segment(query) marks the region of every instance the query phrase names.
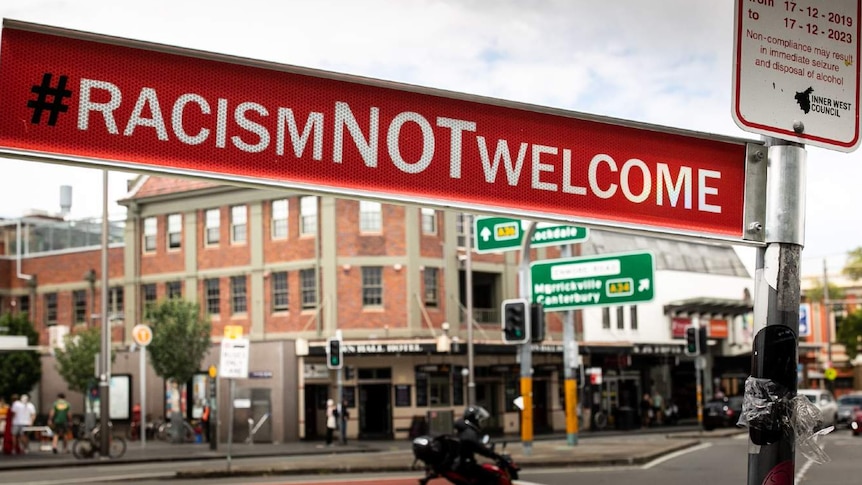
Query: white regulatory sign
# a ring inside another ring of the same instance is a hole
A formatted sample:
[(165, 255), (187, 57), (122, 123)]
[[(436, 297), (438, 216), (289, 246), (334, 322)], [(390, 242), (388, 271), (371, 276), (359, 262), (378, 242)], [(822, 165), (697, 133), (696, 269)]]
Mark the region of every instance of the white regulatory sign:
[(859, 18), (862, 0), (736, 0), (733, 90), (734, 94), (732, 113), (735, 122), (742, 130), (787, 140), (847, 152), (855, 150), (860, 144), (859, 38), (862, 33)]
[(226, 339), (222, 340), (221, 345), (219, 372), (219, 376), (223, 378), (237, 378), (244, 379), (248, 378), (249, 358), (249, 339), (238, 338), (236, 339)]

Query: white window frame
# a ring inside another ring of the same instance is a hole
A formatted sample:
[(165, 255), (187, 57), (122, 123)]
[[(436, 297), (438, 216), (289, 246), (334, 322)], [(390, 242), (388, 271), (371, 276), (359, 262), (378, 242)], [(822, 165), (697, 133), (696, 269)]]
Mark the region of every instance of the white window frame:
[(382, 206), (381, 202), (360, 200), (359, 205), (359, 225), (360, 233), (371, 233), (378, 234), (382, 232)]
[(436, 209), (423, 207), (420, 212), (421, 218), (421, 226), (422, 234), (429, 235), (437, 235), (437, 213)]
[(300, 213), (299, 230), (301, 236), (315, 236), (317, 232), (317, 221), (318, 211), (317, 196), (304, 196), (300, 198)]
[(157, 248), (157, 244), (158, 222), (156, 217), (148, 217), (143, 220), (143, 252), (147, 253), (151, 253), (155, 252)]
[(289, 234), (289, 203), (288, 199), (280, 199), (271, 201), (271, 237), (273, 240), (282, 239), (287, 239)]
[[(167, 215), (167, 246), (168, 250), (178, 250), (182, 248), (182, 214), (177, 213)], [(173, 236), (176, 236), (176, 241), (173, 240)]]
[(231, 221), (231, 243), (234, 244), (247, 242), (248, 236), (248, 211), (246, 205), (238, 205), (230, 207)]
[(217, 246), (220, 242), (220, 222), (221, 210), (217, 208), (213, 209), (209, 209), (205, 211), (205, 245), (210, 246)]

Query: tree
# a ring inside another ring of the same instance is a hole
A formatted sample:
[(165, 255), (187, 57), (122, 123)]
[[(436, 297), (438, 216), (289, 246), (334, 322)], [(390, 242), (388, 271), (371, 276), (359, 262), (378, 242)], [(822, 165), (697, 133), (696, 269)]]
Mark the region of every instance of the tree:
[[(202, 317), (199, 305), (179, 299), (168, 299), (158, 303), (151, 308), (148, 314), (153, 332), (152, 342), (147, 346), (155, 373), (166, 380), (172, 380), (179, 385), (189, 382), (199, 369), (201, 361), (211, 347), (211, 326), (208, 317)], [(182, 414), (174, 412), (171, 416), (173, 440), (180, 441), (182, 434)]]
[(857, 247), (857, 248), (848, 252), (846, 262), (842, 272), (854, 281), (862, 278), (862, 247)]
[(153, 333), (153, 338), (147, 349), (151, 357), (155, 373), (165, 379), (172, 379), (180, 383), (188, 382), (198, 370), (201, 362), (211, 346), (211, 325), (208, 318), (202, 317), (199, 305), (179, 299), (169, 299), (157, 303), (149, 312)]
[[(21, 394), (29, 392), (41, 379), (42, 374), (41, 367), (41, 359), (39, 353), (33, 350), (21, 350), (23, 351), (0, 352), (0, 395), (8, 399), (13, 393)], [(26, 313), (13, 314), (7, 313), (0, 316), (0, 334), (11, 336), (26, 336), (29, 347), (38, 345), (38, 335)]]
[(854, 359), (861, 349), (858, 347), (862, 345), (862, 310), (857, 310), (843, 319), (837, 330), (836, 341), (845, 346), (845, 350), (850, 360)]
[[(822, 282), (818, 282), (817, 285), (805, 291), (804, 293), (808, 301), (822, 301), (824, 298), (824, 289)], [(828, 286), (829, 300), (840, 300), (844, 299), (845, 295), (844, 289), (829, 282)]]
[[(88, 386), (94, 379), (96, 367), (95, 360), (101, 348), (101, 329), (97, 327), (92, 327), (65, 337), (65, 349), (56, 351), (56, 367), (59, 373), (71, 390), (86, 394)], [(112, 351), (112, 362), (115, 354)]]

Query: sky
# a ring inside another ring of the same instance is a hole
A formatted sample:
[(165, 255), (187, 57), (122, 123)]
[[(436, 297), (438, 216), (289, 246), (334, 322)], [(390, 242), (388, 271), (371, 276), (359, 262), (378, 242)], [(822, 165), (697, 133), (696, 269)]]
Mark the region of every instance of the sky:
[[(741, 131), (732, 120), (733, 2), (709, 0), (617, 0), (600, 2), (581, 0), (286, 0), (277, 2), (266, 0), (157, 0), (137, 1), (96, 0), (1, 0), (0, 17), (183, 47), (528, 103), (603, 116), (757, 140), (759, 135)], [(862, 217), (857, 197), (862, 176), (862, 151), (849, 154), (808, 146), (806, 230), (803, 273), (821, 272), (824, 259), (832, 270), (839, 271), (849, 250), (862, 246)], [(58, 213), (60, 185), (73, 186), (71, 218), (100, 217), (102, 210), (102, 174), (100, 170), (0, 159), (0, 217), (19, 217), (32, 209)], [(122, 216), (123, 209), (114, 202), (125, 194), (127, 182), (135, 174), (111, 172), (109, 178), (109, 213)], [(745, 265), (753, 267), (753, 251), (742, 251)]]

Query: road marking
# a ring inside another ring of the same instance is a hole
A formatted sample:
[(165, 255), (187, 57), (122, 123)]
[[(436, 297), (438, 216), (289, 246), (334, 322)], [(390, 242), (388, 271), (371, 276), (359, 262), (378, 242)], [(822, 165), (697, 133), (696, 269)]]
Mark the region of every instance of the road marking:
[(658, 458), (640, 467), (642, 469), (649, 469), (654, 467), (660, 464), (675, 458), (711, 447), (712, 443), (706, 442), (693, 447), (677, 451), (664, 456)]
[(156, 478), (175, 478), (175, 472), (153, 472), (151, 473), (138, 473), (122, 475), (103, 475), (84, 477), (55, 480), (18, 482), (22, 485), (68, 485), (89, 483), (134, 480)]

